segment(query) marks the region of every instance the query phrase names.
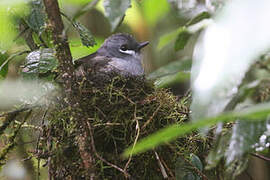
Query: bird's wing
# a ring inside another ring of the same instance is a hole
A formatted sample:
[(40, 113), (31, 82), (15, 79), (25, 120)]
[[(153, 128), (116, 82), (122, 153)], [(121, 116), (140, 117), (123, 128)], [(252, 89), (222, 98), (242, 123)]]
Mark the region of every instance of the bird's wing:
[(91, 55), (84, 57), (75, 61), (75, 65), (76, 71), (77, 76), (86, 76), (90, 74), (97, 73), (95, 72), (100, 72), (105, 70), (109, 64), (110, 63), (108, 63), (111, 59), (105, 56), (98, 56), (95, 54), (91, 54)]
[(86, 56), (74, 61), (75, 68), (79, 67), (81, 65), (90, 61), (96, 57), (97, 56), (97, 52), (91, 54), (87, 56)]

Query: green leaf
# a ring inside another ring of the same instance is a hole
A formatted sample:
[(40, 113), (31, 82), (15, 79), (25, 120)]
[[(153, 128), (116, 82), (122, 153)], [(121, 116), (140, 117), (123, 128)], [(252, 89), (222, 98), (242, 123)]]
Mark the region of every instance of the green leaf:
[(204, 19), (210, 18), (211, 17), (209, 13), (207, 12), (203, 12), (199, 14), (195, 17), (190, 20), (186, 25), (187, 26), (189, 26), (197, 23)]
[(168, 75), (176, 73), (179, 71), (190, 71), (191, 67), (191, 63), (193, 62), (189, 59), (184, 59), (186, 60), (180, 60), (172, 62), (166, 65), (161, 67), (153, 72), (149, 74), (147, 78), (150, 79), (154, 79), (162, 77)]
[(180, 32), (179, 33), (175, 42), (175, 46), (174, 47), (175, 51), (181, 50), (184, 49), (184, 48), (186, 45), (188, 41), (192, 34), (188, 32), (186, 27), (182, 27)]
[(8, 58), (8, 55), (5, 53), (2, 54), (0, 51), (0, 79), (5, 78), (8, 72), (8, 63), (5, 63)]
[(69, 43), (71, 52), (73, 59), (77, 59), (90, 54), (96, 52), (101, 45), (104, 41), (104, 39), (98, 38), (95, 39), (97, 44), (93, 47), (87, 47), (82, 45), (80, 41), (80, 39), (76, 38), (73, 39), (71, 38)]
[(252, 107), (247, 108), (244, 110), (236, 112), (232, 112), (224, 113), (218, 116), (214, 117), (207, 118), (201, 119), (199, 121), (187, 123), (185, 124), (178, 124), (172, 125), (160, 130), (157, 132), (139, 141), (134, 148), (130, 147), (124, 152), (124, 156), (127, 157), (132, 154), (135, 154), (140, 153), (155, 147), (163, 143), (171, 141), (177, 138), (178, 137), (193, 131), (199, 128), (205, 127), (206, 126), (210, 126), (214, 125), (219, 122), (231, 122), (237, 119), (247, 119), (250, 121), (260, 121), (264, 119), (269, 116), (270, 112), (270, 103), (265, 103), (263, 104), (255, 105)]
[(199, 157), (192, 153), (191, 155), (190, 153), (190, 157), (192, 165), (194, 165), (198, 170), (202, 171), (203, 170), (203, 166), (201, 160), (200, 161)]
[(105, 11), (105, 15), (108, 19), (111, 25), (111, 31), (113, 32), (119, 25), (122, 21), (124, 17), (126, 10), (130, 7), (131, 3), (131, 1), (129, 0), (104, 0), (103, 4)]
[(220, 161), (225, 155), (226, 150), (228, 146), (231, 135), (231, 133), (227, 132), (226, 133), (219, 135), (216, 142), (214, 146), (211, 150), (206, 159), (207, 163), (206, 169), (210, 169), (216, 167)]
[(54, 55), (54, 51), (52, 49), (46, 48), (47, 49), (42, 49), (29, 53), (27, 57), (26, 56), (26, 61), (24, 66), (22, 70), (22, 74), (25, 78), (29, 78), (31, 79), (36, 78), (40, 75), (43, 74), (50, 73), (56, 70), (57, 66), (58, 66), (58, 62)]
[(207, 12), (202, 12), (188, 22), (187, 22), (185, 26), (180, 27), (177, 29), (171, 32), (160, 37), (159, 42), (157, 48), (159, 50), (163, 49), (166, 46), (170, 43), (174, 41), (175, 41), (175, 51), (183, 49), (187, 43), (192, 33), (188, 32), (188, 27), (197, 23), (204, 19), (209, 18), (210, 18), (210, 14)]
[(162, 36), (159, 38), (159, 42), (157, 48), (159, 50), (163, 49), (165, 47), (173, 41), (175, 40), (179, 32), (178, 28), (177, 30), (171, 32)]
[(16, 26), (14, 22), (14, 14), (22, 14), (26, 13), (28, 9), (26, 5), (23, 0), (12, 1), (10, 0), (9, 1), (5, 0), (1, 0), (0, 3), (0, 28), (0, 49), (6, 50), (9, 49), (13, 42), (17, 34), (17, 31)]
[(188, 32), (187, 28), (188, 27), (184, 26), (182, 27), (181, 27), (176, 30), (162, 36), (159, 40), (159, 42), (157, 48), (159, 50), (163, 49), (166, 46), (172, 42), (175, 41), (175, 43), (174, 47), (176, 51), (183, 49), (187, 43), (192, 34)]
[(36, 33), (40, 34), (44, 31), (45, 27), (45, 20), (46, 16), (44, 10), (44, 8), (42, 0), (32, 0), (30, 3), (31, 11), (27, 18), (26, 17), (26, 21), (30, 28), (36, 32)]
[(84, 26), (81, 23), (73, 21), (73, 23), (72, 23), (75, 28), (79, 34), (83, 45), (87, 47), (96, 45), (96, 42), (93, 36), (89, 30)]
[(193, 155), (191, 153), (190, 158), (191, 156), (191, 161), (187, 160), (182, 157), (178, 157), (176, 161), (175, 167), (175, 171), (176, 179), (183, 180), (199, 180), (201, 179), (195, 171), (194, 168), (194, 167), (198, 168), (193, 164), (192, 159)]
[(178, 71), (180, 72), (170, 74), (157, 79), (154, 83), (155, 87), (160, 88), (167, 88), (179, 83), (184, 83), (189, 81), (190, 79), (190, 72)]
[[(83, 0), (86, 1), (87, 4), (83, 3), (80, 3), (84, 6), (78, 10), (75, 14), (72, 19), (75, 20), (87, 12), (88, 12), (94, 8), (97, 4), (99, 1), (100, 0), (94, 0), (88, 1), (90, 0)], [(77, 0), (73, 0), (75, 1)]]
[(157, 88), (163, 88), (170, 87), (176, 84), (180, 83), (184, 83), (188, 81), (189, 81), (190, 77), (190, 72), (189, 72), (191, 68), (191, 60), (187, 59), (185, 60), (181, 60), (172, 62), (167, 65), (160, 68), (148, 75), (147, 79), (155, 79), (155, 81), (154, 83)]

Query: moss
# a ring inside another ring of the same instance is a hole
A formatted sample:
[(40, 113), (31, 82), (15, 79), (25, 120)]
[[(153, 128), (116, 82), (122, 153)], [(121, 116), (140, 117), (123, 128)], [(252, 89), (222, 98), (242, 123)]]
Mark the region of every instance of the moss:
[[(143, 77), (138, 78), (130, 77), (124, 78), (117, 76), (103, 79), (84, 79), (79, 81), (80, 85), (80, 90), (76, 93), (76, 98), (80, 99), (81, 105), (84, 115), (93, 128), (94, 140), (97, 153), (107, 161), (123, 169), (128, 160), (121, 158), (121, 154), (126, 147), (132, 146), (138, 134), (140, 139), (168, 125), (176, 123), (180, 124), (188, 120), (189, 109), (187, 100), (180, 101), (169, 91), (165, 89), (155, 89), (152, 82), (146, 81)], [(62, 178), (85, 179), (85, 174), (76, 139), (78, 135), (80, 127), (71, 119), (72, 115), (72, 110), (65, 103), (63, 99), (57, 98), (61, 100), (55, 101), (54, 109), (50, 115), (49, 124), (44, 131), (41, 146), (43, 150), (46, 149), (52, 157), (52, 167), (54, 173), (53, 177)], [(203, 155), (206, 151), (208, 147), (204, 140), (199, 137), (191, 134), (172, 143), (158, 147), (155, 150), (159, 156), (169, 169), (173, 172), (175, 168), (174, 166), (179, 153), (185, 156), (193, 153)], [(160, 171), (159, 163), (156, 158), (154, 151), (150, 151), (139, 155), (134, 156), (128, 166), (127, 171), (133, 178), (147, 179), (152, 176), (152, 179), (162, 179), (162, 175)], [(96, 157), (96, 175), (101, 179), (125, 179), (124, 174)], [(47, 148), (48, 138), (51, 142), (53, 147)], [(138, 122), (140, 129), (139, 135), (136, 127)]]

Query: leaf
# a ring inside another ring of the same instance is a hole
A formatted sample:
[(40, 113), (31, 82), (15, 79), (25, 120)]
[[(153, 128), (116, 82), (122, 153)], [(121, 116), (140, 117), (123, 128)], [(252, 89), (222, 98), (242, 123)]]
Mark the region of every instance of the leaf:
[(178, 60), (170, 63), (166, 65), (161, 67), (148, 75), (147, 78), (150, 79), (154, 79), (159, 78), (164, 76), (169, 75), (173, 73), (177, 73), (179, 71), (190, 71), (191, 67), (191, 63), (193, 62), (189, 59), (186, 59), (182, 60)]
[(193, 131), (197, 129), (202, 127), (214, 125), (219, 122), (231, 122), (237, 119), (247, 119), (250, 121), (260, 121), (266, 118), (267, 118), (270, 113), (270, 103), (261, 103), (263, 104), (255, 105), (253, 106), (237, 112), (232, 112), (224, 113), (218, 116), (214, 117), (200, 119), (200, 120), (192, 123), (180, 124), (175, 124), (162, 129), (155, 133), (139, 141), (134, 148), (130, 147), (124, 152), (124, 156), (127, 157), (132, 153), (133, 155), (139, 153), (140, 153), (155, 147), (163, 143), (171, 141), (177, 138), (178, 137)]
[(162, 36), (159, 38), (159, 42), (157, 48), (159, 50), (163, 49), (163, 48), (176, 39), (179, 30), (178, 29)]
[[(87, 12), (88, 12), (94, 8), (99, 1), (100, 0), (90, 0), (92, 1), (86, 0), (82, 0), (84, 1), (79, 3), (83, 5), (83, 6), (83, 7), (76, 12), (72, 19), (75, 20), (79, 18), (81, 16)], [(77, 2), (79, 1), (75, 0), (73, 1)], [(84, 3), (88, 3), (86, 4)], [(84, 5), (82, 4), (84, 4), (86, 5)]]
[(182, 27), (179, 33), (175, 42), (175, 47), (174, 45), (175, 51), (176, 51), (184, 49), (184, 48), (186, 45), (188, 41), (192, 34), (188, 32), (186, 27)]
[(130, 7), (131, 3), (131, 1), (129, 0), (104, 0), (103, 4), (105, 11), (105, 15), (108, 19), (111, 25), (111, 30), (112, 32), (115, 31), (115, 30), (122, 21), (124, 17), (126, 10)]
[(192, 165), (194, 165), (198, 170), (202, 171), (203, 170), (203, 166), (201, 160), (200, 161), (199, 157), (192, 153), (191, 155), (190, 153), (190, 157)]
[(30, 13), (26, 19), (26, 21), (30, 28), (40, 35), (44, 30), (45, 28), (45, 21), (46, 15), (44, 11), (44, 6), (42, 0), (33, 0), (31, 1), (30, 2), (31, 11)]
[(42, 74), (50, 73), (56, 70), (57, 66), (58, 66), (58, 62), (55, 57), (54, 55), (54, 51), (51, 49), (47, 48), (45, 49), (38, 50), (36, 51), (30, 52), (26, 58), (26, 62), (23, 69), (22, 70), (22, 75), (26, 78), (31, 78), (29, 79), (36, 78)]
[(163, 88), (170, 87), (176, 84), (180, 83), (184, 83), (190, 80), (190, 76), (191, 60), (180, 60), (182, 61), (177, 61), (170, 63), (167, 65), (160, 68), (148, 75), (147, 79), (155, 79), (155, 81), (154, 83), (157, 88)]
[(203, 12), (199, 14), (195, 17), (190, 20), (186, 25), (187, 26), (189, 26), (197, 23), (204, 19), (210, 18), (211, 17), (209, 13), (207, 12)]
[[(269, 126), (269, 122), (267, 121), (255, 122), (250, 122), (238, 120), (234, 126), (232, 131), (232, 135), (229, 144), (228, 148), (225, 154), (226, 161), (226, 165), (228, 168), (232, 164), (241, 160), (246, 153), (252, 151), (254, 148), (260, 150), (267, 148), (266, 144), (270, 138), (270, 136), (266, 133), (265, 133), (267, 130), (267, 126)], [(242, 172), (234, 172), (233, 176), (234, 175), (240, 174)]]
[(79, 34), (83, 45), (87, 47), (96, 45), (96, 42), (93, 36), (89, 30), (84, 26), (81, 23), (73, 21), (72, 23), (75, 28)]
[[(215, 23), (212, 23), (205, 31), (202, 35), (201, 40), (197, 42), (195, 51), (194, 52), (194, 58), (192, 70), (192, 74), (193, 98), (191, 106), (191, 110), (193, 113), (193, 120), (201, 119), (202, 117), (213, 116), (223, 112), (225, 108), (234, 96), (238, 92), (238, 88), (250, 67), (259, 59), (257, 57), (269, 49), (270, 42), (270, 25), (264, 23), (269, 19), (265, 18), (270, 16), (270, 12), (268, 8), (270, 5), (270, 1), (263, 0), (258, 3), (250, 0), (248, 1), (231, 1), (224, 6), (223, 10), (218, 12), (216, 15)], [(250, 13), (250, 8), (253, 8), (253, 14)], [(256, 36), (251, 35), (256, 31)], [(250, 21), (245, 21), (245, 19), (250, 19)]]
[[(188, 28), (193, 25), (200, 22), (202, 20), (208, 18), (210, 18), (210, 14), (207, 12), (202, 12), (185, 24), (185, 26), (180, 27), (177, 29), (171, 32), (160, 37), (159, 42), (157, 48), (159, 50), (163, 49), (166, 46), (173, 41), (175, 41), (175, 51), (183, 49), (187, 43), (190, 37), (194, 32), (190, 32)], [(199, 27), (198, 29), (200, 29)]]
[(218, 139), (208, 155), (206, 160), (207, 162), (207, 164), (206, 169), (210, 169), (216, 167), (220, 161), (224, 156), (229, 143), (230, 137), (231, 137), (231, 133), (227, 132), (223, 134), (218, 136)]
[(71, 52), (73, 59), (77, 59), (85, 56), (95, 52), (97, 51), (104, 41), (104, 39), (100, 38), (95, 38), (95, 40), (97, 44), (93, 47), (87, 47), (82, 45), (80, 39), (76, 38), (72, 38), (69, 40), (70, 44), (69, 42)]
[(0, 79), (5, 78), (8, 72), (8, 63), (6, 63), (4, 62), (8, 59), (8, 55), (5, 53), (2, 54), (0, 51)]
[(167, 88), (179, 83), (184, 83), (189, 81), (190, 79), (190, 72), (188, 72), (180, 71), (176, 73), (172, 73), (170, 74), (157, 79), (154, 83), (155, 87), (160, 88)]
[(1, 50), (5, 50), (9, 49), (13, 42), (17, 34), (17, 29), (14, 23), (14, 15), (15, 13), (20, 14), (25, 14), (28, 9), (23, 0), (18, 1), (14, 1), (8, 0), (10, 1), (5, 0), (1, 0), (0, 3), (0, 25), (1, 23), (0, 30), (0, 48)]
[[(178, 157), (176, 161), (175, 168), (176, 166), (175, 171), (176, 179), (179, 180), (199, 180), (201, 179), (199, 175), (198, 175), (194, 169), (195, 166), (196, 168), (198, 167), (194, 165), (192, 161), (193, 160), (192, 158), (196, 155), (191, 154), (190, 156), (191, 160), (189, 163), (188, 161), (190, 160), (187, 160), (181, 157)], [(198, 157), (196, 156), (198, 159), (200, 161)]]

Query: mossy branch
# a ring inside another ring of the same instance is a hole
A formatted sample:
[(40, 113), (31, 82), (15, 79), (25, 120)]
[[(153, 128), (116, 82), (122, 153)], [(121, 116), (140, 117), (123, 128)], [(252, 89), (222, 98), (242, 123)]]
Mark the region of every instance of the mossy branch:
[(52, 33), (52, 37), (56, 52), (56, 56), (59, 62), (59, 67), (61, 78), (63, 82), (64, 91), (65, 93), (67, 102), (69, 106), (73, 111), (71, 119), (79, 126), (79, 134), (77, 140), (79, 145), (80, 155), (83, 161), (84, 167), (89, 174), (88, 178), (93, 177), (94, 158), (92, 154), (91, 143), (89, 137), (89, 133), (86, 127), (87, 127), (86, 120), (84, 115), (83, 110), (80, 105), (80, 99), (76, 96), (79, 89), (78, 85), (75, 80), (74, 67), (72, 62), (72, 58), (67, 38), (64, 33), (64, 27), (59, 7), (57, 0), (43, 0), (48, 18), (49, 25), (48, 26)]

